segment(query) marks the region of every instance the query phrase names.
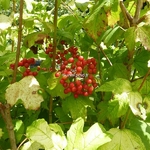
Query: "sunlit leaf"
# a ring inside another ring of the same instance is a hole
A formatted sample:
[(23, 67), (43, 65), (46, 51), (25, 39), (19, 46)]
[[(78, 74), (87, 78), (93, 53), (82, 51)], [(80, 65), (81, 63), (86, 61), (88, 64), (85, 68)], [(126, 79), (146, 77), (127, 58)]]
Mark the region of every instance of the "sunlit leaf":
[(135, 27), (131, 27), (127, 29), (124, 35), (125, 39), (125, 43), (129, 50), (132, 51), (134, 50), (135, 46), (135, 37), (136, 39)]
[(103, 91), (110, 92), (119, 93), (128, 92), (132, 91), (131, 83), (127, 80), (126, 79), (118, 78), (112, 81), (107, 82), (102, 85), (98, 88), (97, 87), (96, 91)]
[(134, 117), (131, 121), (128, 127), (129, 129), (133, 131), (140, 136), (142, 141), (144, 144), (147, 150), (148, 148), (149, 150), (150, 144), (150, 125), (148, 123), (138, 119)]
[(100, 146), (110, 141), (111, 141), (111, 136), (109, 133), (108, 135), (106, 131), (103, 127), (103, 126), (97, 123), (96, 123), (90, 127), (90, 128), (87, 132), (83, 132), (84, 122), (84, 120), (80, 118), (79, 118), (72, 124), (68, 132), (67, 133), (68, 144), (65, 150), (75, 149), (82, 150), (94, 150), (98, 148)]
[(40, 144), (37, 142), (31, 141), (29, 141), (25, 143), (21, 148), (21, 150), (37, 150), (45, 148)]
[(1, 14), (0, 17), (0, 30), (4, 30), (12, 26), (11, 25), (13, 21), (13, 19), (14, 13), (12, 13), (9, 17), (5, 15)]
[(129, 98), (130, 102), (129, 100), (129, 105), (134, 115), (138, 115), (139, 116), (143, 119), (145, 120), (146, 118), (146, 110), (143, 108), (142, 103), (142, 95), (141, 97), (140, 93), (136, 92), (130, 92), (129, 94)]
[(17, 120), (15, 124), (14, 130), (16, 135), (16, 139), (18, 143), (19, 143), (22, 138), (23, 134), (24, 136), (24, 131), (25, 127), (24, 126), (23, 121), (19, 120)]
[(138, 27), (136, 29), (136, 41), (140, 41), (145, 48), (149, 50), (150, 50), (150, 35), (149, 37), (150, 33), (150, 25), (146, 25)]
[(45, 149), (47, 150), (54, 149), (61, 150), (65, 148), (67, 143), (65, 136), (62, 130), (59, 126), (60, 125), (55, 124), (49, 125), (47, 123), (44, 119), (41, 119), (34, 121), (31, 126), (30, 125), (27, 129), (27, 137), (31, 139), (31, 140), (39, 143), (44, 146)]
[(121, 94), (116, 94), (113, 99), (109, 101), (107, 111), (108, 111), (107, 114), (109, 116), (107, 116), (111, 121), (115, 120), (115, 119), (120, 117), (126, 114), (127, 110), (128, 110), (129, 104), (128, 94), (127, 93), (123, 93)]
[(27, 110), (28, 109), (37, 110), (40, 106), (41, 102), (43, 101), (43, 97), (42, 96), (38, 94), (38, 90), (40, 90), (41, 89), (38, 82), (37, 81), (35, 77), (31, 76), (26, 76), (28, 77), (25, 77), (21, 80), (18, 82), (14, 83), (10, 85), (9, 86), (6, 91), (5, 97), (7, 101), (7, 103), (8, 103), (12, 106), (17, 103), (18, 100), (21, 99), (23, 103), (23, 104)]
[(122, 129), (122, 130), (115, 128), (113, 128), (108, 131), (108, 132), (113, 135), (112, 141), (101, 146), (98, 150), (132, 150), (136, 149), (141, 150), (146, 150), (145, 147), (142, 142), (139, 136), (135, 133), (134, 132), (127, 129)]

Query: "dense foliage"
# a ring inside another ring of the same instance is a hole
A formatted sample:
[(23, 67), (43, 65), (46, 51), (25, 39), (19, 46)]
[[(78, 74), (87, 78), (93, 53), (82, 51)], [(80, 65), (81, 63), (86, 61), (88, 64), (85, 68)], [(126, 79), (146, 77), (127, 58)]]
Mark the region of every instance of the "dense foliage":
[(52, 1), (40, 0), (0, 0), (0, 7), (0, 66), (0, 150), (12, 149), (13, 150), (37, 150), (41, 149), (50, 150), (110, 150), (108, 149), (117, 150), (149, 150), (150, 144), (150, 49), (150, 0), (71, 0), (58, 0)]

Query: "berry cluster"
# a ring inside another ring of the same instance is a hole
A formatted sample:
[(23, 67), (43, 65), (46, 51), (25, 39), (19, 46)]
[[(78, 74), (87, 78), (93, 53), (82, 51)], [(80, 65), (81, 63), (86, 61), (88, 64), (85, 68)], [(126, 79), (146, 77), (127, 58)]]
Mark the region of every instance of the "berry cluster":
[[(93, 90), (97, 87), (96, 79), (95, 81), (94, 75), (97, 71), (96, 67), (97, 63), (95, 59), (94, 58), (86, 59), (78, 53), (78, 48), (73, 46), (71, 47), (62, 51), (58, 51), (56, 54), (56, 58), (55, 58), (57, 66), (59, 66), (58, 69), (59, 70), (55, 73), (55, 77), (60, 77), (61, 75), (60, 83), (63, 85), (64, 89), (64, 93), (67, 94), (71, 92), (72, 93), (73, 93), (75, 98), (76, 98), (80, 95), (88, 96), (92, 94)], [(53, 56), (53, 48), (51, 44), (50, 44), (48, 48), (45, 51), (45, 52), (51, 59)]]
[[(30, 66), (35, 64), (35, 59), (33, 58), (28, 58), (30, 59), (25, 58), (23, 59), (20, 61), (19, 60), (18, 67), (24, 67), (23, 71), (24, 70), (22, 73), (23, 77), (28, 76), (30, 75), (35, 76), (38, 74), (37, 71), (31, 71), (30, 67), (29, 69)], [(10, 64), (10, 69), (14, 70), (15, 64)]]

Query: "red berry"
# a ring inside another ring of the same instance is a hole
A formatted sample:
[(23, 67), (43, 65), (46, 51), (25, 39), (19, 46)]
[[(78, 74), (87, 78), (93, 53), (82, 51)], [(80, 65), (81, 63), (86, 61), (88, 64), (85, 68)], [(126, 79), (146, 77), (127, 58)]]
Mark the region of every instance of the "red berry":
[(70, 82), (69, 87), (71, 88), (75, 86), (74, 82)]
[(59, 77), (61, 73), (60, 72), (56, 72), (55, 75), (55, 77)]
[(79, 61), (83, 61), (84, 57), (83, 56), (79, 56), (78, 59)]
[(40, 66), (37, 66), (37, 71), (40, 71), (41, 67), (40, 69)]
[(82, 71), (82, 67), (77, 67), (76, 69), (77, 73), (81, 73)]
[(76, 92), (77, 88), (75, 86), (71, 88), (71, 90), (73, 93)]
[(68, 50), (64, 50), (64, 54), (68, 54)]
[(28, 68), (30, 66), (29, 63), (25, 63), (24, 66), (26, 68)]
[(23, 64), (27, 63), (29, 61), (25, 58), (22, 60)]
[(86, 82), (87, 84), (91, 84), (92, 82), (92, 80), (91, 79), (87, 79)]
[(74, 62), (74, 58), (72, 57), (68, 59), (69, 64), (70, 63), (73, 63)]
[(50, 58), (53, 58), (53, 54), (51, 52), (49, 55)]
[(82, 62), (78, 61), (76, 62), (76, 66), (82, 66)]
[(15, 66), (15, 64), (10, 64), (10, 67), (9, 68), (13, 70), (14, 70)]
[(34, 73), (33, 71), (33, 76), (37, 76), (38, 73), (35, 71)]
[(20, 61), (18, 64), (18, 66), (23, 66), (24, 65), (23, 61)]
[(88, 73), (91, 74), (93, 73), (93, 69), (88, 69)]
[(26, 71), (28, 74), (31, 70), (30, 69), (26, 69)]
[(25, 72), (23, 73), (23, 77), (28, 76), (28, 74), (29, 73)]
[(84, 92), (83, 94), (84, 96), (88, 96), (90, 94), (88, 92)]

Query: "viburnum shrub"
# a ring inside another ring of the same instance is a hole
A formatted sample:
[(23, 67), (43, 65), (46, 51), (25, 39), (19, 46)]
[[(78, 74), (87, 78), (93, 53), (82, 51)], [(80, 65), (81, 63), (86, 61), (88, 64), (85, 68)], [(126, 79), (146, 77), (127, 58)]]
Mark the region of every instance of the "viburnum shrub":
[[(91, 95), (93, 91), (97, 86), (96, 80), (94, 76), (95, 73), (96, 75), (97, 69), (97, 63), (95, 59), (96, 58), (92, 58), (86, 59), (78, 53), (78, 48), (74, 46), (68, 47), (66, 47), (66, 42), (61, 42), (61, 43), (64, 47), (65, 48), (61, 51), (57, 51), (56, 54), (55, 61), (56, 59), (57, 70), (55, 74), (55, 77), (59, 77), (61, 76), (60, 82), (64, 88), (64, 93), (67, 94), (71, 92), (74, 96), (76, 98), (80, 95), (87, 96)], [(50, 45), (46, 48), (45, 52), (51, 59), (53, 56), (53, 46), (52, 44), (48, 44)]]

